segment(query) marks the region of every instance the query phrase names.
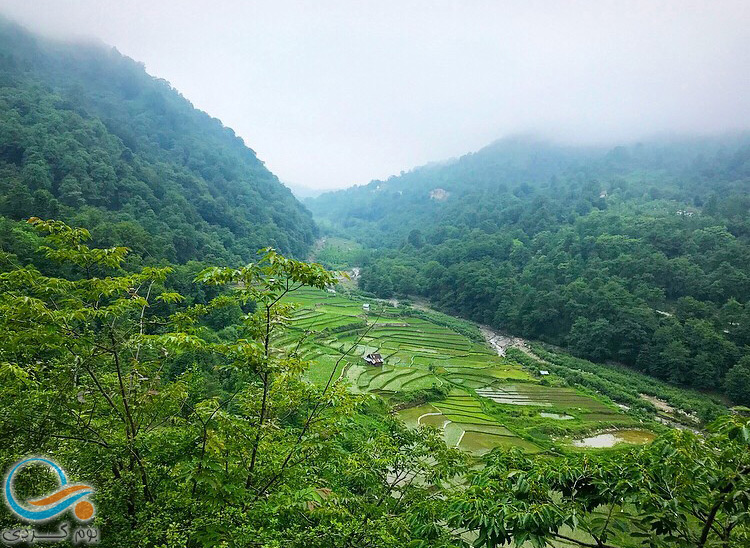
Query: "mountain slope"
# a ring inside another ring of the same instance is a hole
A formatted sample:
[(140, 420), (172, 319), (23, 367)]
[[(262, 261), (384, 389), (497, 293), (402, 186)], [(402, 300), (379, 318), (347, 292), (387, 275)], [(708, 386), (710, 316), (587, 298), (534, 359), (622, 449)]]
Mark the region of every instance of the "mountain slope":
[[(518, 204), (541, 199), (551, 200), (558, 207), (575, 206), (579, 214), (605, 203), (598, 197), (607, 191), (609, 199), (647, 201), (663, 199), (694, 206), (693, 199), (699, 195), (703, 202), (713, 195), (720, 200), (728, 199), (726, 192), (737, 191), (744, 199), (747, 186), (736, 187), (736, 181), (749, 176), (750, 135), (732, 137), (674, 142), (655, 142), (627, 147), (564, 147), (528, 138), (511, 138), (498, 141), (476, 152), (451, 161), (429, 164), (388, 179), (325, 194), (305, 201), (316, 217), (348, 231), (378, 247), (399, 245), (409, 230), (440, 225), (476, 227), (481, 223), (477, 218), (462, 218), (466, 209), (482, 208), (501, 202)], [(483, 215), (482, 221), (499, 222), (491, 215)]]
[(329, 220), (365, 239), (377, 247), (397, 243), (410, 229), (438, 224), (454, 211), (461, 209), (467, 198), (481, 191), (499, 192), (507, 189), (509, 185), (522, 182), (526, 185), (545, 181), (559, 170), (574, 164), (585, 153), (537, 144), (533, 147), (525, 140), (515, 140), (489, 146), (481, 151), (447, 162), (429, 164), (383, 181), (377, 180), (365, 185), (328, 193), (305, 201), (317, 218)]
[(194, 258), (236, 262), (250, 257), (260, 247), (272, 245), (288, 253), (303, 255), (316, 236), (316, 228), (309, 213), (229, 128), (195, 108), (165, 81), (147, 75), (142, 65), (102, 45), (57, 43), (33, 35), (4, 20), (0, 24), (0, 197), (0, 214), (17, 219), (32, 216), (61, 218), (89, 228), (100, 243), (123, 242), (140, 253), (179, 262)]
[(513, 333), (568, 346), (578, 353), (597, 360), (615, 359), (676, 383), (711, 389), (725, 387), (739, 401), (750, 401), (750, 386), (735, 386), (732, 379), (745, 379), (750, 367), (750, 333), (750, 141), (746, 135), (723, 138), (652, 143), (611, 149), (573, 149), (525, 140), (502, 141), (448, 164), (427, 166), (401, 176), (326, 195), (308, 202), (317, 217), (374, 248), (362, 271), (362, 287), (386, 297), (395, 294), (424, 296), (443, 309)]

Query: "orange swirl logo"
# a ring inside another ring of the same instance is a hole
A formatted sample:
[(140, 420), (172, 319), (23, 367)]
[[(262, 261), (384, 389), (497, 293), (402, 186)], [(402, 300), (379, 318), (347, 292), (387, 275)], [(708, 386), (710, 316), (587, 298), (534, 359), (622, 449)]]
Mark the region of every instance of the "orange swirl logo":
[[(38, 457), (31, 457), (17, 463), (11, 470), (6, 478), (4, 492), (6, 503), (17, 516), (25, 521), (38, 522), (45, 521), (61, 514), (71, 507), (76, 518), (81, 521), (88, 521), (94, 516), (94, 505), (86, 498), (95, 491), (91, 486), (83, 484), (76, 484), (70, 485), (61, 467), (49, 459)], [(16, 474), (27, 465), (32, 463), (41, 463), (47, 465), (57, 474), (60, 484), (58, 490), (39, 499), (27, 501), (23, 503), (32, 507), (27, 507), (19, 502), (14, 493), (13, 485)]]

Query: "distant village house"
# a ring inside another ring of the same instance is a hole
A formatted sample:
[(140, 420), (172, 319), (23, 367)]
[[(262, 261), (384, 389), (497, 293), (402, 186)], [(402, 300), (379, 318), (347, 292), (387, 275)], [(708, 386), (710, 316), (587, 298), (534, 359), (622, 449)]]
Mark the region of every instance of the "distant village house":
[(382, 366), (384, 362), (382, 356), (378, 353), (370, 353), (365, 357), (365, 361), (370, 364), (374, 366)]

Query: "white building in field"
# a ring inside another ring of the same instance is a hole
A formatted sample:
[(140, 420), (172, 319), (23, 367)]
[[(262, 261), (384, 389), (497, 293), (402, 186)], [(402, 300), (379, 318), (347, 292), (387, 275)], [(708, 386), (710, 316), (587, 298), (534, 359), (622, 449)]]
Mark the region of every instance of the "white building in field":
[(383, 358), (382, 358), (381, 354), (377, 353), (370, 353), (364, 358), (367, 363), (374, 366), (382, 366), (384, 362)]
[(368, 312), (369, 312), (370, 308), (370, 304), (369, 303), (365, 303), (362, 305), (363, 311)]

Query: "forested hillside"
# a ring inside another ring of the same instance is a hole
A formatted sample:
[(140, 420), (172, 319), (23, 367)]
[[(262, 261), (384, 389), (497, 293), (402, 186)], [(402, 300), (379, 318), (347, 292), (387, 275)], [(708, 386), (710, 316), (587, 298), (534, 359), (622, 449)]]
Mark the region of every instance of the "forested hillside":
[[(191, 277), (195, 283), (176, 284), (170, 266), (123, 270), (127, 249), (89, 247), (89, 232), (54, 221), (32, 220), (47, 260), (58, 264), (68, 277), (47, 276), (32, 265), (15, 265), (0, 274), (0, 468), (7, 469), (35, 454), (64, 463), (70, 478), (85, 479), (95, 513), (91, 522), (103, 547), (137, 546), (179, 548), (247, 547), (334, 548), (495, 548), (500, 545), (565, 546), (612, 548), (746, 548), (750, 537), (750, 425), (745, 417), (722, 413), (700, 434), (656, 424), (638, 392), (651, 389), (639, 378), (624, 380), (613, 368), (600, 376), (597, 366), (538, 348), (553, 373), (542, 380), (531, 378), (540, 365), (524, 352), (501, 359), (443, 324), (457, 326), (463, 322), (434, 315), (401, 317), (360, 316), (361, 303), (328, 293), (336, 274), (270, 251), (242, 268), (210, 267)], [(566, 434), (594, 433), (607, 426), (637, 425), (664, 433), (651, 443), (641, 441), (601, 450), (574, 445)], [(360, 345), (369, 334), (383, 338), (396, 353), (412, 354), (397, 378), (389, 368), (365, 365)], [(400, 382), (399, 391), (359, 394), (339, 371), (359, 368), (370, 389), (385, 375)], [(5, 492), (24, 497), (54, 489), (49, 476), (24, 472)], [(486, 385), (533, 390), (534, 398), (492, 400), (473, 391)], [(13, 514), (2, 511), (0, 527), (11, 544), (34, 533)], [(449, 445), (438, 428), (417, 428), (422, 418), (438, 416), (440, 428), (462, 422), (471, 430)], [(403, 372), (442, 376), (448, 384), (429, 390), (408, 388)], [(656, 393), (690, 409), (704, 399), (656, 384)], [(627, 413), (613, 405), (607, 394), (634, 400)], [(329, 344), (327, 361), (305, 349), (324, 341)], [(410, 426), (393, 416), (391, 404), (399, 403)], [(426, 397), (441, 410), (430, 414), (419, 408)], [(494, 432), (496, 449), (477, 443)], [(297, 298), (309, 305), (292, 309)]]
[[(237, 263), (252, 256), (258, 248), (270, 245), (298, 256), (305, 253), (317, 233), (311, 216), (233, 131), (194, 107), (165, 81), (148, 75), (142, 65), (101, 44), (59, 43), (40, 38), (9, 22), (0, 19), (0, 215), (16, 220), (34, 216), (63, 219), (89, 228), (97, 244), (124, 244), (142, 256), (178, 262), (195, 259)], [(1, 224), (6, 245), (13, 237), (7, 222)]]
[(513, 333), (568, 346), (581, 355), (598, 360), (617, 360), (674, 383), (710, 389), (724, 387), (736, 402), (750, 402), (750, 219), (750, 137), (743, 135), (723, 138), (648, 143), (608, 149), (560, 147), (527, 139), (505, 140), (451, 162), (426, 166), (384, 181), (324, 195), (308, 202), (315, 215), (333, 228), (365, 242), (373, 249), (362, 271), (362, 287), (385, 297), (395, 294), (424, 296), (444, 309)]

